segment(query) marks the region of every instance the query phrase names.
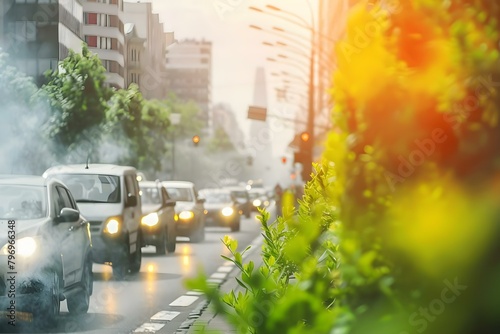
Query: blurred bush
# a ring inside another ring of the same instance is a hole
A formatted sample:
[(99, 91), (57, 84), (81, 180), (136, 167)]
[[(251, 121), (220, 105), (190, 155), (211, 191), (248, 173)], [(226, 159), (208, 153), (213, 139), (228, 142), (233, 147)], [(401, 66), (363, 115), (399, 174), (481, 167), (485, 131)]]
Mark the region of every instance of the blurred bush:
[(263, 211), (261, 219), (265, 242), (262, 252), (263, 266), (243, 262), (234, 240), (224, 240), (242, 274), (239, 280), (242, 292), (221, 297), (200, 278), (191, 287), (201, 287), (241, 333), (368, 333), (372, 334), (449, 333), (458, 334), (495, 333), (500, 311), (500, 245), (498, 241), (500, 229), (500, 132), (498, 120), (500, 103), (499, 90), (500, 85), (499, 36), (500, 4), (492, 1), (444, 1), (415, 0), (407, 1), (360, 1), (351, 10), (345, 37), (337, 46), (334, 56), (338, 65), (331, 91), (335, 104), (332, 116), (335, 127), (329, 135), (321, 163), (315, 165), (316, 173), (307, 185), (298, 209), (286, 205), (281, 216), (271, 227), (267, 224), (268, 214)]

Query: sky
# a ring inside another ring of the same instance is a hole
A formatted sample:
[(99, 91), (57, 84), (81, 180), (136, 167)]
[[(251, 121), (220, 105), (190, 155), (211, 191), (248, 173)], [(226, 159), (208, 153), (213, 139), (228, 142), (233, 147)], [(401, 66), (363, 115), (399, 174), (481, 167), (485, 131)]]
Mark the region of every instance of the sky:
[[(299, 67), (308, 65), (306, 60), (295, 53), (294, 63), (278, 66), (265, 59), (269, 57), (274, 57), (286, 50), (262, 45), (263, 41), (275, 42), (279, 40), (292, 44), (293, 40), (307, 44), (307, 30), (274, 15), (259, 13), (248, 8), (252, 6), (264, 9), (266, 4), (272, 4), (310, 21), (310, 12), (308, 0), (274, 0), (272, 3), (258, 0), (149, 0), (153, 5), (153, 12), (158, 14), (166, 32), (173, 31), (177, 40), (189, 38), (204, 39), (212, 42), (212, 103), (228, 103), (233, 110), (242, 130), (248, 135), (249, 123), (247, 116), (248, 106), (252, 104), (255, 73), (257, 67), (264, 67), (266, 72), (268, 100), (268, 113), (275, 114), (285, 118), (293, 118), (298, 109), (294, 104), (277, 102), (275, 88), (279, 87), (278, 79), (270, 75), (271, 72), (280, 71), (294, 72), (300, 75)], [(294, 134), (293, 123), (279, 121), (279, 140), (274, 143), (274, 153), (285, 151)], [(287, 29), (289, 35), (282, 33), (271, 33), (273, 25)], [(250, 24), (261, 26), (267, 31), (260, 31), (249, 28)], [(285, 18), (292, 19), (291, 15), (282, 14)], [(308, 89), (304, 86), (304, 92)]]

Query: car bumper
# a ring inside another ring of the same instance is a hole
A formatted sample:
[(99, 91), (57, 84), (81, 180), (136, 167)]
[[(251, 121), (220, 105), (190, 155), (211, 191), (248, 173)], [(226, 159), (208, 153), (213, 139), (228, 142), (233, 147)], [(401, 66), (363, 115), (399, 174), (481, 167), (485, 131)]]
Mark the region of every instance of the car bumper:
[(162, 225), (158, 224), (152, 227), (142, 225), (141, 229), (144, 242), (145, 245), (155, 245), (160, 241), (162, 229)]
[(112, 263), (121, 260), (125, 254), (124, 246), (125, 244), (125, 235), (119, 235), (113, 236), (109, 235), (105, 235), (99, 232), (100, 233), (92, 233), (92, 258), (93, 262), (97, 263), (102, 264)]
[(194, 219), (186, 220), (179, 219), (176, 223), (176, 228), (177, 236), (183, 236), (187, 237), (191, 236), (191, 234), (197, 230), (198, 226), (195, 220)]
[(207, 215), (205, 219), (206, 226), (210, 226), (225, 227), (229, 226), (237, 221), (239, 213), (236, 213), (230, 216), (224, 216), (220, 214)]

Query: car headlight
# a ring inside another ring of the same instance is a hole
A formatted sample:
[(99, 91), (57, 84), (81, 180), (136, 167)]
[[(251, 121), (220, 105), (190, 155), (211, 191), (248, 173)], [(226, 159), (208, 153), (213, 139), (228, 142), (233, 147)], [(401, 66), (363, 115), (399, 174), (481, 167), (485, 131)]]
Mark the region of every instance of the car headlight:
[(37, 248), (37, 243), (35, 239), (31, 237), (24, 237), (12, 243), (8, 243), (4, 245), (0, 251), (1, 254), (8, 255), (18, 255), (28, 257), (34, 254)]
[(262, 203), (260, 199), (256, 199), (253, 201), (253, 205), (256, 207), (259, 207)]
[(191, 211), (183, 211), (179, 213), (179, 219), (184, 220), (188, 220), (193, 218), (194, 217), (194, 213)]
[(228, 217), (232, 215), (233, 215), (234, 211), (233, 208), (229, 207), (226, 207), (222, 209), (222, 212), (221, 210), (223, 216)]
[(104, 231), (106, 233), (113, 235), (118, 233), (120, 229), (120, 219), (119, 219), (116, 217), (112, 218), (110, 218), (106, 221)]
[(154, 226), (158, 224), (159, 220), (158, 214), (155, 212), (154, 212), (142, 217), (141, 222), (144, 225), (150, 226), (150, 227)]

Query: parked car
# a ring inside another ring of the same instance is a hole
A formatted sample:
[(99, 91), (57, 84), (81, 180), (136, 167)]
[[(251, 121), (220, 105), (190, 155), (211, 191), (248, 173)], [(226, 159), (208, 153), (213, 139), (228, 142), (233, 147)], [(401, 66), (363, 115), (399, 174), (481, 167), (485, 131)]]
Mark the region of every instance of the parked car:
[[(72, 195), (64, 184), (56, 180), (47, 180), (39, 176), (1, 176), (0, 181), (0, 306), (4, 312), (13, 307), (18, 319), (30, 315), (41, 321), (54, 322), (60, 311), (60, 302), (65, 299), (70, 313), (77, 314), (87, 313), (89, 307), (89, 302), (93, 289), (93, 281), (91, 251), (91, 239), (88, 222), (80, 213)], [(9, 319), (4, 316), (5, 322)]]
[(267, 208), (270, 204), (270, 200), (267, 196), (267, 191), (263, 188), (251, 188), (248, 192), (251, 200), (252, 202), (252, 207), (253, 211), (258, 211), (258, 208), (263, 209)]
[(186, 181), (163, 181), (162, 184), (166, 189), (168, 194), (171, 199), (176, 201), (175, 212), (176, 210), (176, 230), (178, 236), (182, 236), (189, 237), (191, 242), (202, 242), (205, 238), (205, 225), (204, 200), (200, 199), (193, 183)]
[(239, 211), (239, 205), (235, 197), (232, 195), (230, 190), (226, 189), (204, 189), (199, 191), (199, 196), (205, 200), (204, 206), (206, 215), (205, 218), (206, 226), (211, 226), (230, 227), (232, 231), (240, 231), (240, 223), (241, 217)]
[(83, 215), (89, 220), (93, 245), (92, 258), (95, 263), (104, 264), (112, 264), (114, 278), (123, 278), (128, 272), (135, 273), (140, 271), (142, 256), (142, 240), (140, 222), (142, 216), (141, 203), (137, 178), (136, 169), (132, 167), (102, 164), (60, 165), (49, 169), (43, 175), (48, 178), (54, 177), (61, 179), (71, 191)]
[(139, 182), (141, 194), (142, 211), (143, 215), (141, 221), (142, 233), (145, 245), (152, 245), (156, 247), (156, 254), (164, 254), (167, 252), (175, 252), (176, 246), (176, 237), (175, 208), (176, 202), (170, 199), (166, 190), (160, 182), (148, 181)]
[(223, 188), (230, 190), (231, 193), (235, 198), (239, 205), (239, 210), (241, 214), (245, 215), (246, 218), (250, 218), (250, 217), (252, 210), (252, 202), (248, 193), (248, 192), (244, 186), (239, 187), (237, 186), (229, 186)]

